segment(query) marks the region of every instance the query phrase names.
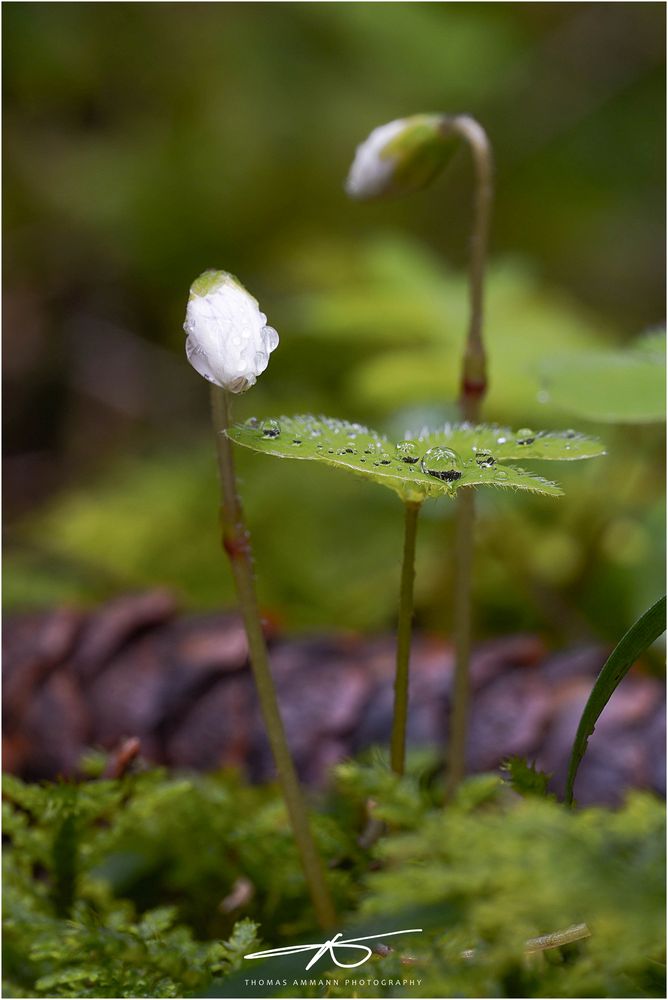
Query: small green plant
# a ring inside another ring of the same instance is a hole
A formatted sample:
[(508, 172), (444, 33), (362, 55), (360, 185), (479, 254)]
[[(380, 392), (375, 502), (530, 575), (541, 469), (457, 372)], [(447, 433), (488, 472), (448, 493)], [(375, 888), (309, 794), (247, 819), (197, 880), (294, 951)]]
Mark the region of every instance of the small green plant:
[(430, 182), (443, 167), (458, 140), (465, 140), (472, 152), (477, 177), (470, 272), (470, 318), (461, 367), (460, 402), (463, 423), (432, 432), (426, 428), (395, 443), (361, 425), (323, 417), (302, 416), (250, 422), (227, 432), (234, 442), (275, 456), (316, 460), (357, 473), (394, 490), (405, 504), (404, 539), (399, 602), (393, 726), (391, 740), (391, 764), (398, 774), (404, 770), (417, 527), (421, 504), (432, 496), (448, 496), (457, 500), (457, 523), (455, 553), (455, 638), (456, 658), (448, 764), (450, 789), (455, 788), (463, 775), (466, 750), (471, 629), (471, 592), (474, 516), (473, 491), (462, 487), (500, 486), (559, 496), (559, 486), (503, 462), (516, 459), (577, 459), (603, 454), (601, 443), (569, 431), (562, 435), (538, 433), (526, 427), (514, 432), (506, 428), (478, 426), (480, 406), (487, 387), (487, 363), (482, 331), (484, 274), (491, 202), (491, 152), (483, 127), (467, 116), (420, 115), (381, 126), (358, 149), (347, 182), (347, 190), (354, 198), (369, 199), (408, 193)]
[[(348, 178), (347, 189), (353, 197), (370, 198), (407, 193), (430, 182), (438, 175), (457, 141), (463, 141), (471, 152), (475, 175), (475, 189), (469, 273), (469, 318), (461, 365), (460, 384), (460, 411), (463, 420), (477, 423), (487, 388), (487, 356), (483, 335), (484, 282), (493, 191), (492, 182), (493, 163), (490, 143), (484, 128), (471, 116), (438, 114), (398, 120), (376, 129), (358, 149)], [(451, 792), (464, 776), (467, 735), (472, 618), (471, 593), (475, 510), (473, 492), (463, 491), (457, 500), (454, 565), (455, 583), (454, 619), (455, 663), (448, 757), (449, 787)]]
[(328, 418), (305, 415), (260, 421), (253, 418), (228, 430), (228, 437), (236, 443), (261, 453), (283, 458), (314, 461), (350, 472), (394, 491), (405, 504), (404, 544), (400, 594), (394, 717), (391, 744), (392, 765), (399, 774), (404, 768), (414, 567), (417, 518), (423, 503), (430, 498), (445, 497), (453, 500), (468, 488), (488, 486), (529, 491), (550, 496), (560, 496), (562, 491), (558, 485), (511, 463), (517, 459), (577, 460), (605, 454), (599, 440), (573, 432), (535, 432), (527, 427), (517, 431), (497, 426), (448, 425), (439, 430), (423, 429), (396, 442), (359, 424)]

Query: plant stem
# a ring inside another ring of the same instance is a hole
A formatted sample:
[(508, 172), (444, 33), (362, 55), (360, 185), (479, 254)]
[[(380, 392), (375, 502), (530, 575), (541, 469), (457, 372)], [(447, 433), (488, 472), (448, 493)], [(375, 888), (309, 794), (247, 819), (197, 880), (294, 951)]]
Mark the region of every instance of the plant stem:
[(475, 514), (474, 495), (472, 489), (464, 489), (458, 494), (455, 524), (455, 549), (454, 572), (455, 579), (454, 602), (454, 630), (455, 664), (451, 697), (451, 705), (446, 796), (450, 797), (465, 775), (470, 694), (470, 658), (472, 639), (472, 597), (471, 593)]
[[(491, 148), (485, 130), (471, 117), (463, 115), (444, 119), (444, 130), (461, 137), (469, 146), (474, 166), (475, 188), (469, 271), (469, 296), (470, 308), (468, 332), (463, 356), (460, 386), (460, 409), (463, 421), (478, 423), (482, 401), (487, 389), (487, 361), (483, 338), (483, 323), (484, 281), (493, 190)], [(469, 704), (472, 607), (471, 592), (475, 512), (474, 493), (470, 488), (458, 492), (455, 531), (455, 586), (454, 609), (455, 669), (453, 683), (449, 741), (447, 795), (451, 794), (464, 776), (465, 770)]]
[(230, 561), (247, 637), (251, 665), (267, 737), (270, 745), (306, 881), (319, 923), (324, 929), (336, 924), (336, 916), (316, 846), (311, 833), (307, 812), (282, 722), (262, 629), (253, 571), (251, 543), (238, 494), (231, 442), (224, 432), (230, 427), (230, 398), (225, 390), (212, 386), (211, 395), (212, 413), (216, 442), (221, 492), (220, 521), (222, 546)]
[(394, 772), (400, 775), (404, 773), (405, 761), (406, 729), (409, 692), (409, 673), (413, 610), (413, 600), (415, 569), (415, 555), (418, 517), (421, 505), (419, 502), (405, 502), (405, 513), (404, 544), (401, 578), (397, 636), (393, 723), (391, 741), (391, 766)]

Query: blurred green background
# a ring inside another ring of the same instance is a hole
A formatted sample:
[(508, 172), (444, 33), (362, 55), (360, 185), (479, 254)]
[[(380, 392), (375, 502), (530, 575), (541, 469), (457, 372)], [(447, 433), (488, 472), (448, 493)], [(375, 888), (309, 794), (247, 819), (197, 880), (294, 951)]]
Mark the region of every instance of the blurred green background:
[[(356, 145), (376, 124), (419, 111), (469, 112), (485, 124), (495, 148), (496, 188), (487, 326), (492, 365), (486, 418), (537, 427), (576, 427), (605, 437), (609, 457), (582, 465), (536, 467), (568, 490), (561, 500), (497, 494), (481, 496), (476, 586), (480, 635), (530, 628), (545, 631), (556, 645), (597, 636), (612, 640), (660, 594), (663, 583), (663, 425), (659, 420), (597, 422), (559, 408), (541, 382), (545, 364), (585, 352), (620, 349), (664, 319), (664, 5), (660, 3), (210, 3), (4, 4), (5, 600), (10, 608), (97, 601), (127, 589), (165, 583), (193, 608), (231, 605), (231, 584), (217, 547), (216, 483), (205, 385), (184, 361), (182, 325), (189, 284), (206, 267), (230, 269), (256, 294), (282, 341), (258, 387), (238, 400), (237, 416), (316, 411), (394, 430), (452, 416), (466, 309), (465, 273), (472, 188), (468, 157), (461, 151), (435, 187), (398, 203), (362, 205), (347, 201), (342, 185)], [(287, 629), (380, 629), (393, 627), (401, 545), (402, 506), (390, 494), (326, 469), (240, 453), (244, 498), (254, 535), (262, 604)], [(442, 500), (426, 507), (418, 557), (418, 622), (441, 633), (450, 630), (452, 511)]]

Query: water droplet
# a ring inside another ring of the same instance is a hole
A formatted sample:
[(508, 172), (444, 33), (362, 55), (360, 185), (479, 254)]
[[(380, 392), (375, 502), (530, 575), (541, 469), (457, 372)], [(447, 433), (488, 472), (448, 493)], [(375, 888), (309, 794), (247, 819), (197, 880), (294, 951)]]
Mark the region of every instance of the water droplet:
[(517, 445), (530, 445), (535, 439), (535, 433), (532, 429), (524, 427), (518, 430), (516, 434)]
[(381, 452), (373, 462), (374, 466), (387, 466), (391, 464), (391, 458), (386, 454)]
[(263, 331), (266, 348), (270, 353), (278, 346), (279, 338), (277, 331), (273, 328), (267, 325)]
[(396, 452), (401, 461), (407, 464), (416, 464), (419, 460), (419, 456), (417, 443), (412, 440), (405, 440), (396, 444)]
[(544, 390), (540, 390), (537, 395), (537, 399), (539, 403), (543, 404), (547, 404), (550, 400), (550, 395), (548, 391)]
[(245, 426), (255, 429), (259, 428), (260, 422), (257, 417), (251, 417), (245, 421)]
[(278, 421), (270, 418), (262, 421), (260, 425), (260, 430), (263, 437), (269, 439), (277, 438), (281, 433), (281, 428)]
[(334, 454), (334, 449), (330, 449), (332, 448), (328, 449), (328, 454)]
[(481, 449), (476, 457), (476, 463), (481, 468), (491, 468), (496, 464), (496, 460), (488, 449)]
[(568, 429), (565, 433), (566, 438), (574, 438), (578, 435), (576, 431), (572, 429)]
[(442, 447), (433, 447), (426, 452), (421, 461), (421, 468), (424, 473), (447, 482), (454, 482), (463, 475), (459, 468), (460, 462), (457, 453), (451, 449)]
[(350, 447), (341, 448), (337, 449), (337, 455), (351, 455), (356, 454), (356, 450)]
[(497, 443), (501, 445), (506, 443), (508, 439), (504, 436), (499, 436), (497, 439)]
[(495, 480), (503, 479), (508, 479), (508, 474), (507, 470), (501, 468), (497, 468), (495, 472)]
[(302, 444), (302, 440), (300, 439), (293, 439), (292, 443), (295, 445), (300, 445)]

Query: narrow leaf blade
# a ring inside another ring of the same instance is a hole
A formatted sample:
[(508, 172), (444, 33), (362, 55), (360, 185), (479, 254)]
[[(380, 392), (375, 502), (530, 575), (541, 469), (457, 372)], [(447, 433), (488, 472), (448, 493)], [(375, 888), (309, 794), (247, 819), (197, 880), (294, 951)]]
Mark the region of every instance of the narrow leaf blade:
[(640, 655), (666, 630), (666, 597), (658, 601), (634, 623), (622, 638), (609, 657), (598, 676), (582, 714), (571, 752), (565, 794), (566, 803), (571, 804), (573, 800), (573, 788), (578, 769), (586, 751), (589, 737), (593, 734), (598, 719), (617, 687)]

